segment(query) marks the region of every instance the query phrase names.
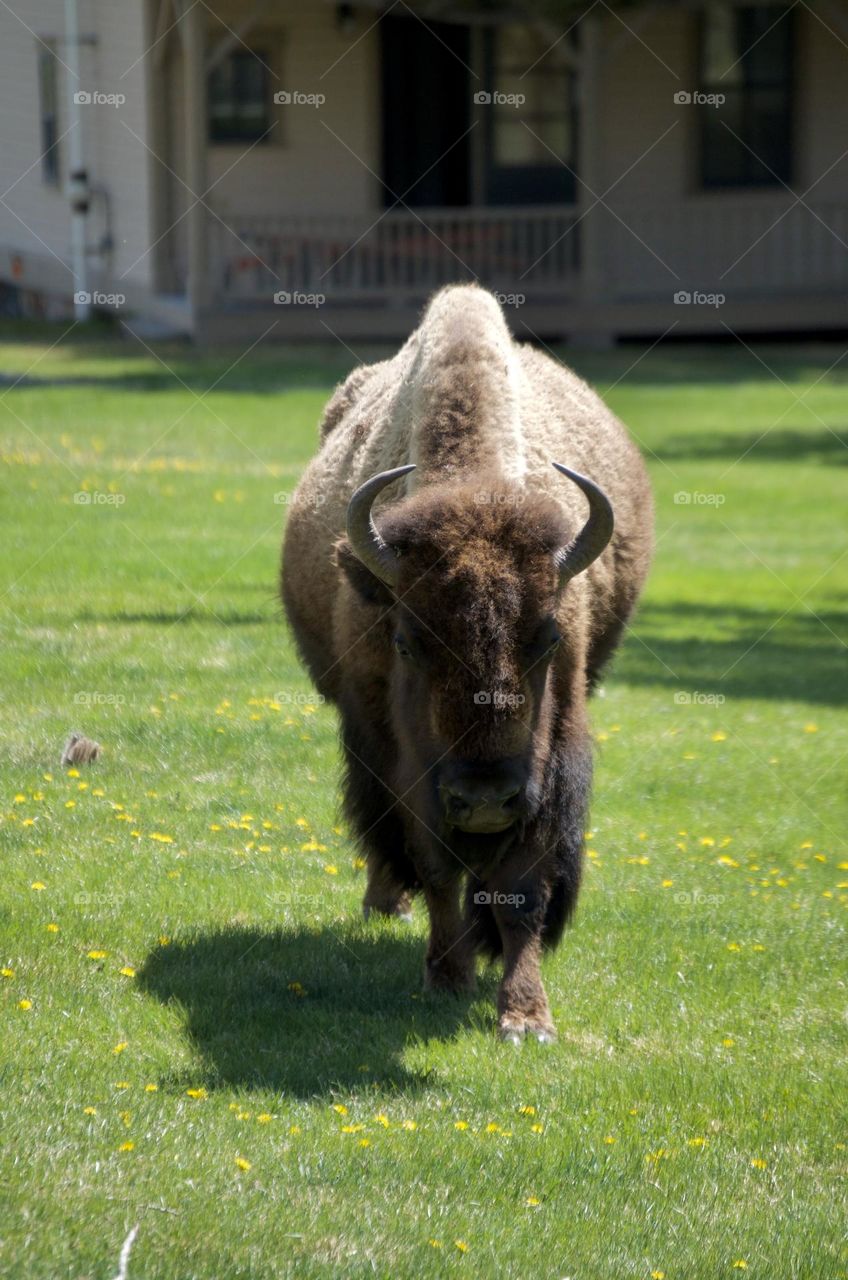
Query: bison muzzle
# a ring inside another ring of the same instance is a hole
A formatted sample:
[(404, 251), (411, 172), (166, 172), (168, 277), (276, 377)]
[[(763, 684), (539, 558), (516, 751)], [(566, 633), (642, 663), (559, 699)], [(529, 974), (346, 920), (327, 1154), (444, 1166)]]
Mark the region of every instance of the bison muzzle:
[(431, 922), (424, 977), (428, 986), (455, 992), (473, 987), (477, 954), (504, 957), (498, 1003), (500, 1035), (517, 1043), (527, 1032), (548, 1041), (555, 1033), (539, 970), (543, 949), (558, 943), (579, 888), (591, 777), (587, 698), (634, 608), (651, 560), (653, 516), (650, 488), (640, 456), (620, 422), (578, 376), (534, 348), (513, 342), (495, 298), (476, 286), (453, 286), (434, 295), (419, 327), (393, 359), (355, 369), (330, 400), (321, 425), (322, 444), (295, 494), (284, 541), (282, 596), (301, 654), (320, 692), (339, 709), (345, 758), (344, 807), (369, 866), (364, 912), (409, 917), (413, 895), (423, 894)]

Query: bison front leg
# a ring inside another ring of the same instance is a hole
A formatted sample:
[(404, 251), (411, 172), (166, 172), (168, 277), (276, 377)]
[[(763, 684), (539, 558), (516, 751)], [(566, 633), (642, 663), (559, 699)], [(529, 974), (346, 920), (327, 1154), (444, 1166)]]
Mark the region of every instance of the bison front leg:
[(425, 964), (425, 985), (426, 989), (447, 991), (457, 993), (472, 990), (475, 985), (474, 951), (470, 941), (471, 931), (460, 910), (460, 880), (458, 876), (443, 884), (424, 884), (424, 893), (429, 913), (431, 929)]
[(553, 1042), (556, 1034), (540, 972), (542, 949), (542, 931), (546, 904), (540, 891), (528, 891), (525, 886), (521, 892), (495, 891), (492, 895), (492, 908), (502, 941), (504, 965), (504, 974), (498, 994), (498, 1028), (501, 1039), (518, 1044), (526, 1034), (532, 1034), (542, 1043)]

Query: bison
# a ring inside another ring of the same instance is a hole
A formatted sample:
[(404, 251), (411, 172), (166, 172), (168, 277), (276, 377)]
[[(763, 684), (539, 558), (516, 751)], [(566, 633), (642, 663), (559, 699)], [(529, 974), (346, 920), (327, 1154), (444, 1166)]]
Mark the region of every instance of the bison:
[(539, 970), (542, 951), (557, 944), (578, 896), (592, 769), (587, 699), (634, 609), (651, 558), (653, 518), (651, 491), (640, 455), (623, 426), (581, 378), (539, 350), (513, 341), (495, 297), (475, 285), (442, 288), (430, 301), (419, 327), (393, 358), (355, 369), (329, 400), (321, 426), (321, 445), (294, 494), (284, 542), (281, 593), (300, 653), (320, 693), (338, 707), (345, 760), (344, 809), (368, 864), (364, 912), (409, 918), (413, 895), (422, 893), (430, 918), (424, 983), (452, 993), (473, 988), (477, 953), (504, 958), (498, 1005), (500, 1036), (517, 1044), (526, 1033), (546, 1042), (556, 1035)]

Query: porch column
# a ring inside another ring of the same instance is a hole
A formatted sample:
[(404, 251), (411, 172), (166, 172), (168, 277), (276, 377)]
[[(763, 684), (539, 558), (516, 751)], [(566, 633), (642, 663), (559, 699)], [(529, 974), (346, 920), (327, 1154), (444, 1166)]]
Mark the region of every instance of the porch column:
[(186, 193), (191, 207), (186, 219), (187, 225), (188, 267), (187, 295), (194, 328), (197, 332), (199, 318), (207, 308), (210, 298), (208, 248), (208, 214), (203, 204), (194, 200), (198, 196), (203, 196), (207, 187), (207, 138), (205, 5), (195, 4), (184, 12), (181, 22), (184, 37), (186, 182), (193, 195)]
[(601, 122), (602, 33), (600, 19), (593, 11), (580, 22), (579, 82), (578, 191), (578, 213), (583, 216), (579, 228), (581, 250), (580, 273), (580, 298), (590, 314), (604, 296), (604, 246), (602, 242), (602, 210), (599, 205), (589, 212), (596, 199), (592, 192), (602, 195), (604, 190), (603, 149)]

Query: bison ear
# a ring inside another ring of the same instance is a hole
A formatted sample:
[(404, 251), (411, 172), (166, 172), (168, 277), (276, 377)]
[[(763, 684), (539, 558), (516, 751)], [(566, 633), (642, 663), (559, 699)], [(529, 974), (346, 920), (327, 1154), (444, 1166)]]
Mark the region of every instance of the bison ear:
[(365, 602), (383, 607), (387, 607), (395, 601), (390, 589), (372, 573), (356, 556), (347, 537), (341, 537), (335, 545), (335, 558), (337, 566), (342, 570), (357, 593)]

